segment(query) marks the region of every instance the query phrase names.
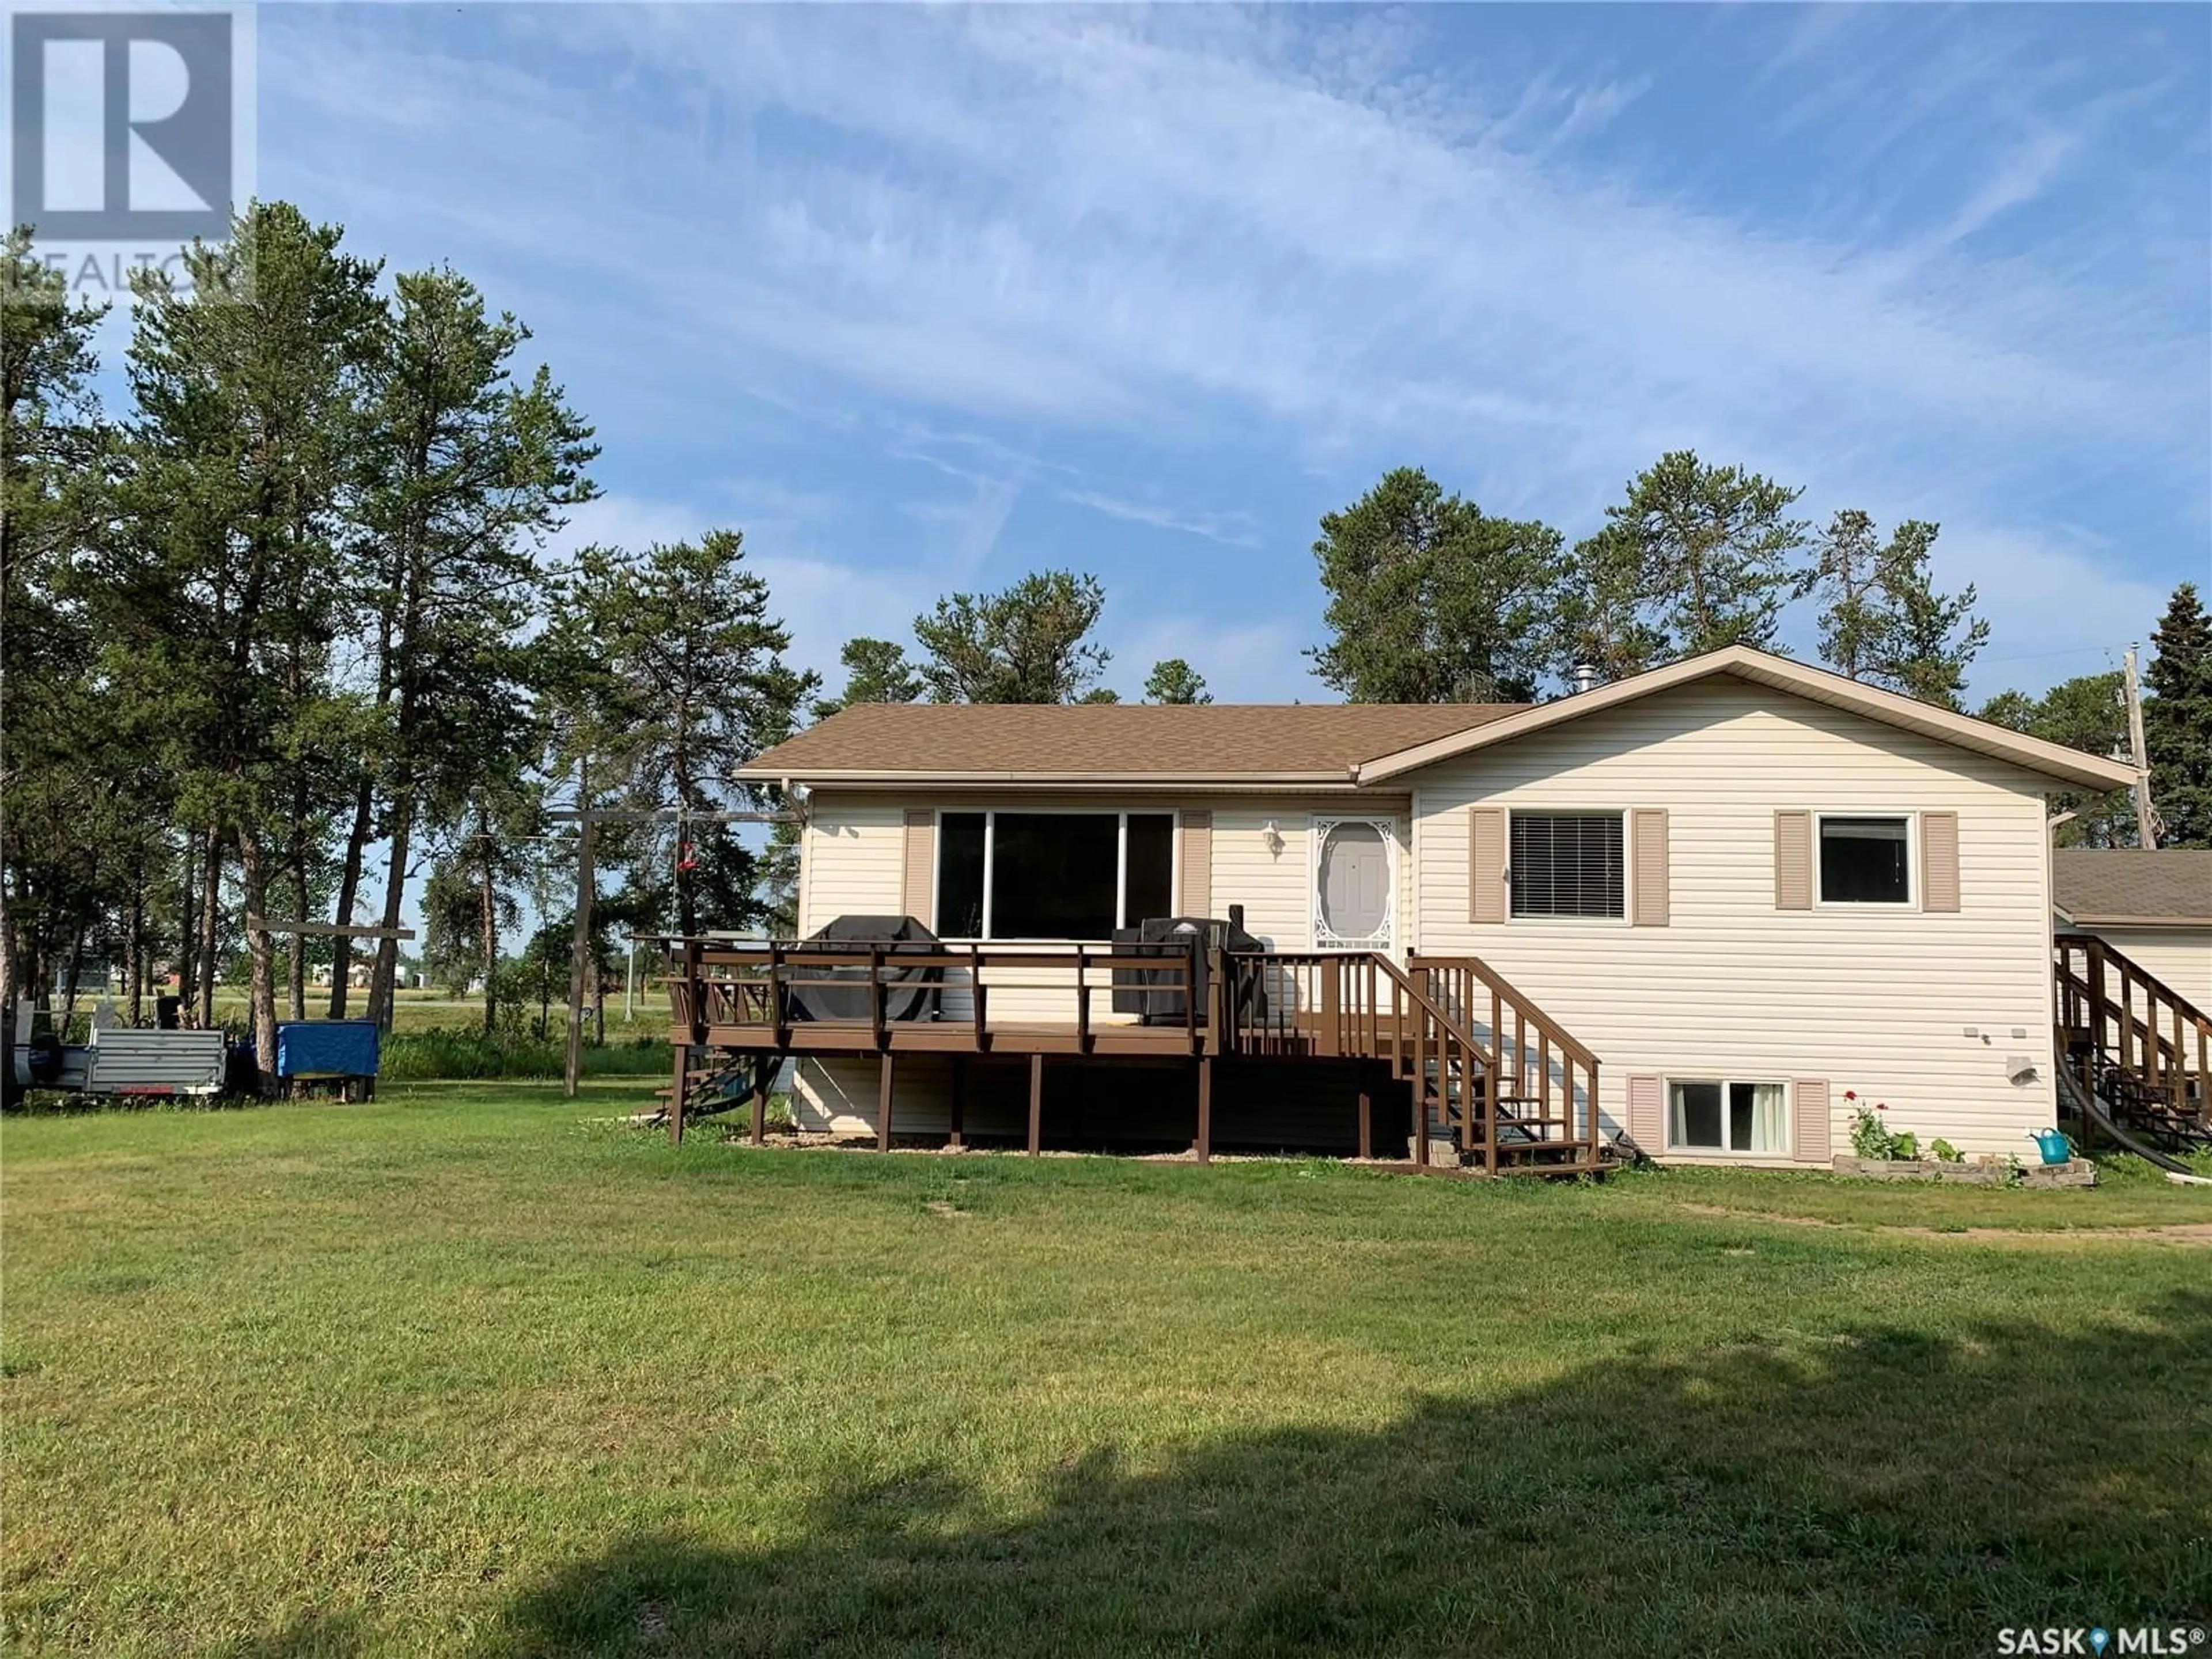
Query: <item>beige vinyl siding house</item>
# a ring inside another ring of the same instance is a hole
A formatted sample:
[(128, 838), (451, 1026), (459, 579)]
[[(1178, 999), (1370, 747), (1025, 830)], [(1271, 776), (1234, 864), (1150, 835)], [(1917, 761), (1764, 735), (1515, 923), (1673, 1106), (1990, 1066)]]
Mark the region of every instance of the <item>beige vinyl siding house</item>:
[[(1848, 1141), (1849, 1091), (1887, 1104), (1891, 1127), (1947, 1137), (1966, 1153), (2021, 1152), (2026, 1133), (2054, 1121), (2044, 780), (2019, 768), (1770, 689), (1723, 678), (1701, 681), (1420, 771), (1414, 805), (1423, 951), (1479, 955), (1603, 1056), (1602, 1112), (1656, 1156), (1826, 1164)], [(1623, 914), (1607, 918), (1516, 915), (1502, 902), (1498, 921), (1472, 921), (1470, 834), (1479, 811), (1664, 814), (1664, 848), (1650, 860), (1626, 860)], [(1809, 908), (1782, 908), (1777, 892), (1777, 813), (1859, 817), (1904, 819), (1911, 897), (1899, 904), (1826, 902), (1814, 887)], [(1628, 1095), (1638, 1079), (1654, 1079), (1662, 1105), (1679, 1080), (1781, 1084), (1789, 1121), (1771, 1152), (1726, 1153), (1675, 1146), (1650, 1123), (1632, 1126)], [(1930, 908), (1915, 843), (1935, 813), (1956, 817), (1956, 908)], [(2008, 1076), (2008, 1060), (2023, 1054), (2036, 1061), (2031, 1076)]]
[(2054, 853), (2054, 898), (2060, 925), (2100, 938), (2203, 1011), (2212, 1011), (2212, 851), (2186, 848), (2157, 850), (2074, 848)]
[[(1845, 1148), (1853, 1101), (1885, 1103), (1891, 1127), (1948, 1139), (1968, 1155), (2027, 1153), (2027, 1134), (2054, 1122), (2051, 860), (2045, 800), (2049, 791), (2125, 781), (2116, 765), (1739, 647), (1535, 707), (851, 709), (763, 757), (744, 777), (807, 787), (799, 907), (802, 935), (843, 915), (907, 915), (957, 940), (940, 906), (948, 813), (1172, 814), (1174, 914), (1222, 916), (1241, 906), (1246, 928), (1276, 951), (1369, 948), (1406, 968), (1428, 958), (1478, 957), (1598, 1057), (1602, 1125), (1663, 1159), (1823, 1166)], [(878, 1069), (868, 1059), (803, 1060), (794, 1102), (801, 1126), (860, 1133), (874, 1125)], [(1388, 905), (1367, 895), (1357, 942), (1332, 933), (1322, 837), (1340, 849), (1358, 836), (1372, 880), (1388, 860)], [(903, 1132), (930, 1133), (945, 1122), (951, 1062), (901, 1066), (895, 1117)], [(1050, 970), (1027, 969), (1022, 983), (991, 983), (994, 1017), (1066, 1018), (1066, 986)], [(986, 1092), (970, 1102), (971, 1121), (1020, 1108)], [(1477, 1042), (1491, 1042), (1486, 1007), (1460, 1010)], [(942, 1018), (966, 1016), (965, 987), (952, 984)], [(1115, 1074), (1115, 1089), (1142, 1087), (1135, 1071)]]

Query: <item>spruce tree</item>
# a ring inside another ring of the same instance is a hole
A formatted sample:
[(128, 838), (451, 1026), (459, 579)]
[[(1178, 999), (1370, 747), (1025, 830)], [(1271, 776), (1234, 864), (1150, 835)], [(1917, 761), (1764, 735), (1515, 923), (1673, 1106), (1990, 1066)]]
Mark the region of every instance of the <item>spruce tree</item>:
[(2153, 805), (2160, 824), (2160, 845), (2186, 848), (2212, 848), (2212, 618), (2208, 618), (2193, 582), (2179, 585), (2151, 640), (2155, 653), (2143, 672), (2148, 696), (2144, 708), (2145, 738), (2151, 770)]

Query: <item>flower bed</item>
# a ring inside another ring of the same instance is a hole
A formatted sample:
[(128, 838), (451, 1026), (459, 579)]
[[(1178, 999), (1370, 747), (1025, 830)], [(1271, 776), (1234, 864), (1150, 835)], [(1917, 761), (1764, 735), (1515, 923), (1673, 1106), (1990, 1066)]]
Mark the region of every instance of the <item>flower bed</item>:
[(1832, 1163), (1836, 1173), (1879, 1179), (1930, 1180), (1974, 1184), (2011, 1185), (2034, 1188), (2088, 1187), (2097, 1184), (2096, 1166), (2078, 1158), (2059, 1165), (2029, 1164), (2016, 1161), (1957, 1162), (1911, 1158), (1872, 1158), (1838, 1154)]

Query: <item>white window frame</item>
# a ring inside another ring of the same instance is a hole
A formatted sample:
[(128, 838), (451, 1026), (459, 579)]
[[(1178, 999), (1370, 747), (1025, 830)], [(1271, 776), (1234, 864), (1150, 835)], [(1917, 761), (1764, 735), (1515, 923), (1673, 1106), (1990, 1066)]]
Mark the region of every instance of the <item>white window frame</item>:
[[(1505, 888), (1506, 926), (1627, 927), (1633, 914), (1634, 860), (1630, 842), (1626, 807), (1532, 805), (1507, 807)], [(1513, 819), (1522, 816), (1534, 817), (1616, 817), (1621, 823), (1623, 868), (1623, 903), (1620, 915), (1594, 916), (1539, 913), (1522, 914), (1515, 909), (1512, 879)]]
[[(1665, 1116), (1663, 1138), (1668, 1152), (1694, 1156), (1759, 1161), (1790, 1162), (1793, 1156), (1796, 1111), (1795, 1086), (1786, 1077), (1735, 1074), (1717, 1071), (1672, 1073), (1662, 1078), (1662, 1103)], [(1678, 1085), (1715, 1084), (1721, 1089), (1721, 1124), (1724, 1140), (1729, 1122), (1729, 1090), (1733, 1085), (1778, 1085), (1783, 1091), (1784, 1115), (1778, 1149), (1768, 1152), (1676, 1142), (1674, 1139), (1676, 1116), (1673, 1091)]]
[[(1395, 816), (1331, 813), (1310, 815), (1308, 824), (1308, 864), (1307, 884), (1310, 937), (1316, 951), (1379, 951), (1389, 956), (1396, 951), (1399, 884), (1401, 878), (1401, 848)], [(1352, 940), (1335, 934), (1323, 916), (1320, 884), (1322, 851), (1328, 830), (1346, 823), (1371, 826), (1379, 832), (1386, 851), (1387, 885), (1382, 927), (1365, 939)]]
[(1176, 807), (1143, 806), (1115, 808), (1016, 805), (1005, 807), (942, 806), (935, 810), (932, 869), (932, 915), (941, 915), (940, 899), (945, 817), (948, 815), (981, 816), (985, 822), (982, 878), (982, 933), (979, 936), (943, 936), (945, 943), (1109, 944), (1111, 939), (1001, 939), (994, 932), (996, 819), (1001, 811), (1018, 816), (1054, 816), (1116, 817), (1115, 927), (1134, 925), (1127, 919), (1127, 822), (1130, 816), (1167, 817), (1170, 823), (1170, 906), (1172, 909), (1182, 891), (1181, 816)]
[[(1853, 914), (1868, 912), (1896, 914), (1917, 911), (1923, 902), (1919, 873), (1919, 816), (1917, 811), (1888, 808), (1869, 809), (1838, 808), (1814, 811), (1811, 858), (1815, 908)], [(1831, 900), (1826, 896), (1821, 857), (1824, 824), (1832, 819), (1899, 819), (1905, 826), (1905, 872), (1908, 896), (1902, 901), (1873, 900)]]

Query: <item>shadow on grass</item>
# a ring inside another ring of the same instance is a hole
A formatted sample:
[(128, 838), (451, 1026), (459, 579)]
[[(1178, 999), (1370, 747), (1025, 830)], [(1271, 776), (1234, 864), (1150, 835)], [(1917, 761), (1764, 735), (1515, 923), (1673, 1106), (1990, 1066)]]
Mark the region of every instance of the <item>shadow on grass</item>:
[(2023, 1319), (1942, 1341), (1875, 1325), (1844, 1340), (1778, 1332), (1696, 1359), (1624, 1359), (1478, 1404), (1426, 1397), (1382, 1432), (1285, 1431), (1200, 1446), (1154, 1469), (1127, 1470), (1108, 1449), (1073, 1459), (1022, 1516), (986, 1513), (957, 1470), (920, 1468), (836, 1491), (794, 1542), (750, 1553), (680, 1536), (633, 1536), (540, 1579), (495, 1616), (476, 1651), (486, 1655), (1595, 1652), (1991, 1653), (2003, 1626), (2204, 1623), (2212, 1611), (2212, 1295), (2173, 1297), (2126, 1325), (2057, 1336)]

